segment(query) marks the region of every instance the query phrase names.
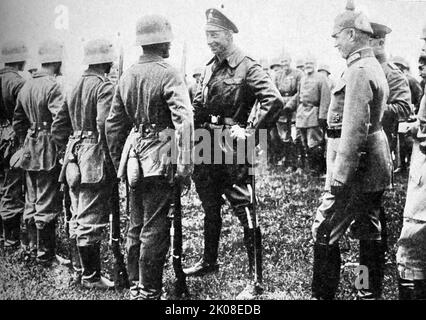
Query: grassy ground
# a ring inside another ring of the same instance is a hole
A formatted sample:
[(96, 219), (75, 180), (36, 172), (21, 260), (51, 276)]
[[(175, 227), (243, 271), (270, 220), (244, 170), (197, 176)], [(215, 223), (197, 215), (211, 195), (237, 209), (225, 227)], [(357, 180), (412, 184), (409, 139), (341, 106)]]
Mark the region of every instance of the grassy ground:
[[(312, 248), (313, 244), (310, 230), (314, 213), (320, 201), (324, 181), (302, 174), (283, 174), (279, 168), (274, 168), (257, 178), (256, 186), (259, 199), (258, 211), (263, 232), (264, 262), (264, 278), (266, 293), (263, 299), (309, 299), (312, 270)], [(0, 258), (0, 299), (127, 299), (127, 292), (96, 292), (69, 285), (70, 279), (70, 272), (66, 266), (45, 269), (30, 262), (25, 262), (19, 254), (6, 256), (2, 254)], [(228, 208), (224, 207), (223, 214), (223, 224), (219, 257), (221, 267), (218, 273), (201, 278), (189, 278), (188, 285), (192, 299), (233, 299), (246, 284), (247, 260), (242, 240), (242, 229), (237, 219)], [(397, 291), (395, 265), (395, 246), (401, 227), (407, 177), (400, 176), (395, 179), (394, 189), (386, 193), (385, 205), (390, 227), (389, 256), (385, 274), (384, 299), (397, 299)], [(202, 212), (199, 199), (193, 189), (183, 200), (184, 264), (188, 266), (198, 261), (203, 243)], [(352, 263), (357, 261), (358, 243), (345, 236), (341, 243), (343, 258), (342, 279), (339, 289), (338, 299), (354, 299), (356, 293), (353, 287), (355, 277)], [(164, 273), (164, 283), (166, 292), (172, 292), (174, 275), (169, 258)], [(102, 249), (104, 270), (111, 274), (113, 258), (106, 244)], [(67, 242), (61, 229), (58, 252), (67, 255)]]

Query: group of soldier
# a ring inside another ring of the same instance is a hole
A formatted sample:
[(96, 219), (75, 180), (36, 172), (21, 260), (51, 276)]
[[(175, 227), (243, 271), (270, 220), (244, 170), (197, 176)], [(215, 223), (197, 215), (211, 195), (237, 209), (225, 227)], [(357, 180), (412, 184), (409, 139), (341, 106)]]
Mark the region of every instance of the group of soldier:
[[(115, 284), (101, 275), (100, 246), (120, 179), (127, 180), (130, 215), (126, 243), (130, 299), (159, 299), (162, 294), (162, 276), (170, 241), (170, 222), (168, 216), (176, 185), (188, 186), (192, 177), (204, 211), (204, 252), (199, 262), (183, 271), (188, 276), (202, 276), (219, 270), (218, 251), (222, 221), (221, 206), (226, 198), (241, 223), (248, 257), (249, 282), (236, 299), (253, 299), (262, 293), (262, 233), (256, 217), (252, 162), (226, 164), (197, 161), (195, 128), (206, 130), (213, 137), (227, 134), (233, 142), (246, 141), (262, 129), (269, 130), (269, 151), (291, 169), (308, 167), (317, 174), (326, 172), (324, 194), (313, 223), (314, 250), (312, 296), (317, 299), (334, 299), (339, 282), (340, 262), (339, 240), (349, 227), (352, 235), (360, 240), (360, 264), (368, 268), (370, 285), (359, 290), (359, 299), (381, 299), (386, 245), (386, 214), (382, 204), (383, 194), (391, 185), (393, 167), (391, 151), (399, 133), (405, 138), (409, 135), (414, 144), (404, 222), (397, 255), (400, 297), (406, 299), (425, 299), (426, 283), (425, 212), (422, 178), (425, 153), (426, 97), (421, 101), (414, 78), (407, 77), (408, 64), (402, 59), (393, 64), (387, 60), (385, 50), (386, 35), (392, 31), (386, 26), (372, 22), (349, 1), (346, 10), (336, 17), (332, 36), (336, 47), (347, 63), (347, 69), (334, 85), (328, 77), (331, 71), (325, 65), (316, 70), (316, 60), (310, 56), (293, 70), (289, 55), (270, 65), (275, 72), (273, 77), (234, 44), (233, 34), (239, 32), (237, 26), (218, 9), (206, 10), (205, 36), (214, 56), (201, 71), (194, 72), (195, 86), (188, 89), (181, 73), (166, 62), (173, 37), (171, 25), (167, 19), (158, 15), (144, 15), (136, 24), (136, 42), (144, 51), (139, 60), (124, 72), (115, 86), (107, 77), (116, 58), (113, 44), (103, 39), (88, 41), (84, 48), (84, 64), (88, 66), (67, 98), (56, 77), (60, 75), (63, 58), (63, 43), (51, 40), (42, 43), (38, 51), (41, 68), (26, 82), (20, 74), (29, 55), (25, 44), (15, 41), (2, 46), (2, 59), (6, 67), (0, 71), (1, 163), (4, 182), (1, 191), (1, 216), (4, 251), (10, 252), (18, 249), (22, 241), (29, 256), (45, 266), (62, 261), (56, 253), (56, 225), (62, 206), (60, 193), (62, 184), (69, 196), (72, 216), (69, 225), (72, 264), (76, 282), (87, 288), (110, 289)], [(413, 103), (419, 119), (404, 132), (399, 132), (399, 123), (413, 116)], [(220, 150), (223, 157), (238, 154), (234, 145)], [(419, 59), (421, 73), (426, 78), (426, 52)], [(173, 161), (164, 157), (164, 150), (173, 150)], [(21, 218), (28, 238), (21, 239)], [(406, 146), (403, 158), (406, 162), (412, 149)], [(217, 152), (214, 142), (209, 141), (212, 154)], [(296, 134), (293, 143), (292, 128), (295, 124)], [(174, 132), (170, 140), (165, 132)], [(421, 38), (426, 41), (426, 29)]]

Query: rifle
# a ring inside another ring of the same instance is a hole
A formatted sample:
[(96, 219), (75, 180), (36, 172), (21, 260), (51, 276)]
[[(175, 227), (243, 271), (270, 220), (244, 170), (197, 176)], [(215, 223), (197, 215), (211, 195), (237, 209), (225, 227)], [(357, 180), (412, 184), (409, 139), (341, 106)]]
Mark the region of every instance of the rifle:
[(110, 214), (109, 218), (110, 224), (110, 236), (109, 243), (114, 256), (114, 261), (113, 276), (115, 288), (119, 290), (130, 287), (130, 284), (124, 260), (124, 256), (121, 252), (120, 247), (120, 215), (119, 192), (119, 187), (118, 181), (113, 183), (112, 198), (112, 205)]
[(168, 216), (171, 221), (170, 235), (171, 237), (171, 248), (172, 262), (174, 270), (176, 276), (175, 289), (175, 296), (179, 298), (189, 298), (189, 292), (186, 283), (186, 276), (183, 271), (182, 264), (182, 218), (181, 195), (181, 186), (179, 181), (175, 178), (172, 184), (173, 190), (171, 197), (171, 202)]

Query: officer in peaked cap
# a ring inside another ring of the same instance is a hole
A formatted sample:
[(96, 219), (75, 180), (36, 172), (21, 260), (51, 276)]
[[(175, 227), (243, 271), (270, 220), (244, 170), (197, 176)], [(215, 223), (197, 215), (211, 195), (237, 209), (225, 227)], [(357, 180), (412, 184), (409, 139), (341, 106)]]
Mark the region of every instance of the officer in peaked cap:
[(18, 97), (14, 115), (13, 128), (23, 144), (23, 154), (20, 165), (26, 172), (26, 204), (24, 214), (24, 220), (29, 226), (29, 235), (32, 234), (31, 230), (37, 227), (37, 262), (48, 265), (57, 260), (55, 254), (56, 240), (56, 220), (62, 209), (59, 178), (60, 167), (58, 161), (60, 155), (65, 149), (72, 128), (65, 107), (66, 103), (62, 88), (55, 78), (60, 75), (63, 57), (63, 43), (53, 40), (47, 40), (40, 45), (38, 53), (42, 68), (33, 74), (32, 78), (25, 83)]
[(382, 129), (381, 121), (388, 95), (388, 87), (384, 72), (369, 46), (370, 36), (373, 32), (367, 17), (361, 12), (355, 10), (353, 3), (348, 1), (346, 11), (336, 17), (333, 32), (336, 47), (347, 63), (347, 68), (335, 86), (328, 112), (327, 121), (328, 126), (327, 171), (325, 190), (321, 205), (318, 209), (312, 229), (314, 240), (314, 257), (312, 291), (313, 297), (319, 299), (334, 299), (339, 283), (341, 258), (338, 241), (352, 223), (353, 236), (360, 240), (360, 264), (368, 268), (369, 283), (368, 288), (359, 289), (359, 299), (380, 299), (383, 277), (384, 257), (379, 216), (384, 190), (389, 187), (391, 180), (391, 160), (386, 137)]
[(305, 63), (303, 59), (297, 59), (296, 62), (296, 68), (303, 72), (304, 72), (304, 65)]
[[(87, 42), (84, 48), (84, 55), (83, 64), (88, 65), (88, 69), (83, 74), (73, 89), (69, 99), (68, 112), (72, 124), (73, 132), (66, 149), (62, 170), (65, 174), (61, 174), (60, 178), (64, 176), (62, 183), (68, 182), (71, 201), (72, 218), (70, 224), (71, 255), (75, 274), (75, 281), (81, 279), (82, 286), (87, 288), (106, 289), (113, 287), (113, 283), (101, 275), (101, 263), (100, 248), (102, 237), (102, 232), (108, 223), (108, 218), (113, 207), (111, 203), (113, 189), (118, 193), (118, 187), (108, 150), (105, 133), (105, 122), (110, 110), (115, 88), (113, 84), (107, 77), (116, 58), (112, 43), (105, 39), (96, 39)], [(83, 177), (84, 184), (77, 181), (75, 175)], [(97, 168), (105, 169), (97, 172)], [(93, 175), (94, 171), (100, 174)], [(78, 161), (82, 159), (86, 160), (84, 162)]]
[(206, 11), (206, 15), (207, 21), (205, 31), (211, 30), (209, 31), (216, 30), (228, 30), (234, 33), (238, 33), (239, 31), (235, 24), (221, 12), (217, 9), (211, 8)]
[[(245, 141), (248, 134), (263, 128), (267, 129), (273, 126), (283, 105), (282, 100), (278, 91), (271, 79), (258, 63), (235, 46), (233, 39), (233, 33), (239, 32), (235, 24), (219, 11), (215, 9), (207, 9), (206, 14), (207, 23), (205, 27), (207, 42), (214, 56), (207, 64), (201, 85), (198, 90), (193, 103), (194, 107), (195, 125), (200, 128), (206, 128), (212, 136), (218, 134), (227, 134), (228, 139)], [(257, 281), (250, 281), (244, 291), (236, 298), (251, 298), (262, 293), (262, 258), (261, 231), (259, 225), (253, 224), (253, 213), (252, 194), (249, 187), (251, 179), (249, 162), (226, 164), (204, 164), (196, 165), (194, 171), (194, 181), (205, 212), (204, 223), (204, 254), (202, 259), (194, 266), (185, 270), (187, 275), (198, 276), (217, 271), (219, 266), (217, 262), (219, 241), (222, 221), (221, 214), (222, 195), (226, 196), (231, 204), (244, 229), (244, 241), (248, 255), (250, 276), (254, 276)], [(221, 155), (221, 159), (229, 158), (236, 159), (236, 150), (226, 149), (215, 150), (216, 143), (211, 145), (212, 155), (217, 152)], [(257, 109), (255, 117), (254, 131), (250, 126), (248, 119), (257, 99), (262, 107)]]
[[(383, 24), (375, 22), (371, 22), (373, 33), (370, 40), (370, 45), (373, 49), (375, 55), (382, 67), (388, 83), (389, 89), (389, 95), (382, 119), (382, 125), (387, 137), (391, 153), (395, 157), (394, 168), (398, 168), (400, 165), (398, 145), (398, 131), (399, 121), (404, 121), (409, 118), (412, 113), (411, 106), (411, 94), (408, 81), (405, 75), (391, 62), (388, 59), (385, 48), (387, 35), (392, 32), (391, 28)], [(382, 207), (381, 211), (382, 239), (387, 250), (387, 229), (384, 208)]]
[(24, 209), (25, 202), (23, 190), (23, 170), (9, 165), (12, 156), (18, 149), (19, 143), (18, 138), (13, 131), (12, 124), (13, 114), (16, 103), (17, 96), (25, 82), (25, 80), (19, 72), (23, 71), (28, 55), (28, 48), (22, 41), (12, 41), (2, 44), (0, 60), (6, 66), (0, 70), (0, 145), (0, 166), (5, 175), (2, 180), (3, 186), (0, 182), (0, 239), (5, 235), (4, 246), (7, 252), (13, 251), (19, 247), (20, 243), (20, 222)]

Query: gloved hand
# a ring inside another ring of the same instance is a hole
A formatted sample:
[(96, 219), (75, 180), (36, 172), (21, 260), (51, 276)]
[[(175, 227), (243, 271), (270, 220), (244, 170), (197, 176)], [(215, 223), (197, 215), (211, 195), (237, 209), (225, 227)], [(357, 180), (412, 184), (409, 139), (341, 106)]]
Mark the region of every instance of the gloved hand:
[(233, 125), (230, 130), (230, 135), (232, 139), (245, 140), (246, 138), (246, 130), (238, 125)]

